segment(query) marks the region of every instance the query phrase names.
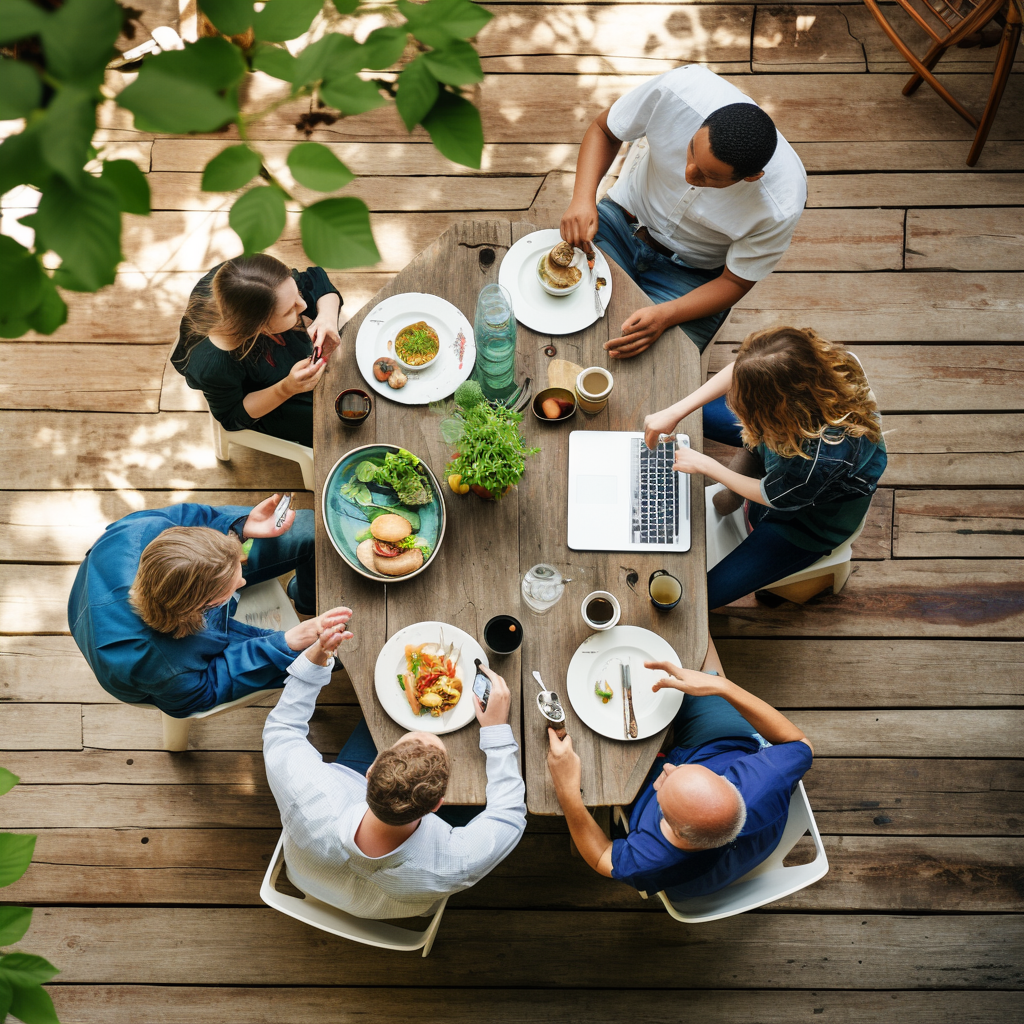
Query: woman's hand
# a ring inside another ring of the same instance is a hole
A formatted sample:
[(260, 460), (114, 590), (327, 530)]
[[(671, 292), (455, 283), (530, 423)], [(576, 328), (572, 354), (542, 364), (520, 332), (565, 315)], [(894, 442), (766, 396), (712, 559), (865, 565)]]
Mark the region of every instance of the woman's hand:
[(720, 677), (692, 670), (687, 670), (668, 662), (645, 661), (643, 667), (666, 673), (666, 676), (654, 683), (652, 687), (653, 692), (668, 688), (676, 689), (694, 696), (703, 696), (720, 694), (725, 681)]
[(675, 323), (666, 314), (662, 305), (657, 305), (642, 308), (633, 313), (621, 326), (622, 336), (605, 342), (603, 348), (609, 352), (610, 358), (629, 358), (641, 354), (657, 341), (664, 332)]
[(321, 313), (308, 325), (307, 329), (314, 351), (318, 351), (325, 363), (341, 343), (340, 335), (337, 325), (337, 312), (330, 314)]
[(722, 468), (718, 462), (710, 457), (687, 446), (678, 445), (672, 470), (689, 474), (696, 474), (713, 475), (708, 471), (713, 467)]
[(292, 650), (299, 651), (318, 645), (321, 650), (332, 653), (342, 641), (353, 636), (346, 628), (353, 611), (346, 607), (337, 607), (320, 615), (301, 622), (284, 633), (285, 641)]
[(663, 435), (673, 435), (680, 421), (674, 410), (675, 406), (650, 414), (644, 420), (645, 445), (652, 451), (656, 449)]
[(589, 254), (593, 251), (591, 243), (597, 232), (599, 217), (596, 203), (592, 201), (582, 201), (578, 202), (574, 200), (562, 216), (560, 223), (560, 232), (562, 239)]
[(313, 390), (325, 371), (326, 359), (322, 357), (315, 364), (311, 356), (306, 359), (299, 360), (292, 367), (287, 377), (280, 382), (288, 397)]
[(280, 536), (289, 530), (293, 524), (296, 513), (292, 507), (287, 510), (282, 526), (278, 527), (274, 515), (275, 510), (281, 498), (280, 494), (275, 494), (260, 503), (252, 509), (243, 526), (243, 535), (244, 539), (255, 538), (271, 538)]

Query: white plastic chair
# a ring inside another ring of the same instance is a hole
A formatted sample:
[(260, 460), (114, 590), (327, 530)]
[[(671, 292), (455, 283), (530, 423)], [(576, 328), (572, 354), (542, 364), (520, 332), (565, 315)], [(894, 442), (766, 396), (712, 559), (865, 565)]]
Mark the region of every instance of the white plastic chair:
[[(776, 581), (763, 588), (793, 602), (802, 604), (829, 586), (830, 579), (833, 594), (842, 590), (851, 572), (852, 546), (863, 530), (866, 520), (866, 515), (853, 534), (842, 544), (806, 568)], [(721, 484), (705, 487), (706, 543), (706, 559), (708, 572), (737, 547), (747, 537), (742, 508), (725, 517), (719, 514), (713, 504), (713, 495), (727, 488)]]
[[(663, 890), (656, 894), (674, 920), (690, 924), (705, 923), (744, 913), (781, 899), (818, 881), (828, 873), (829, 867), (823, 843), (801, 780), (791, 800), (787, 822), (778, 846), (762, 863), (728, 886), (714, 893), (673, 902)], [(785, 867), (782, 862), (803, 835), (810, 832), (816, 851), (815, 859), (807, 864)], [(616, 817), (629, 829), (622, 808), (616, 808)]]
[(402, 928), (387, 922), (356, 917), (308, 895), (303, 898), (293, 897), (277, 891), (276, 884), (284, 863), (284, 834), (282, 833), (263, 881), (260, 892), (261, 899), (270, 907), (310, 926), (349, 940), (391, 950), (409, 952), (422, 949), (422, 956), (427, 957), (431, 950), (449, 897), (442, 899), (427, 928), (423, 932)]
[(254, 430), (227, 431), (211, 414), (210, 419), (215, 455), (218, 460), (224, 462), (230, 461), (230, 446), (234, 444), (277, 456), (297, 463), (301, 471), (304, 489), (314, 491), (313, 449), (297, 443), (279, 438)]
[[(170, 752), (187, 751), (191, 723), (195, 720), (206, 719), (254, 704), (270, 695), (281, 692), (279, 688), (269, 688), (253, 692), (205, 711), (197, 712), (183, 718), (177, 718), (160, 711), (162, 722), (164, 749)], [(271, 606), (276, 608), (280, 616), (281, 628), (287, 630), (299, 623), (299, 619), (279, 582), (275, 579), (242, 589), (234, 618), (243, 620), (247, 609)], [(148, 703), (131, 703), (130, 706), (159, 711), (155, 705)]]

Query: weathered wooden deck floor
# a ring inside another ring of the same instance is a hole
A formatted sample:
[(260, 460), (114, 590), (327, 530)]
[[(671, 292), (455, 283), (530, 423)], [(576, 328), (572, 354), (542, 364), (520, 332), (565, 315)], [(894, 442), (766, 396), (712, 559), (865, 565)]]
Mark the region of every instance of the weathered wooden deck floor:
[[(129, 511), (187, 499), (240, 504), (302, 483), (293, 464), (238, 450), (229, 466), (215, 461), (201, 404), (164, 367), (185, 296), (202, 271), (236, 250), (219, 198), (199, 191), (200, 169), (223, 141), (143, 136), (118, 119), (103, 137), (148, 172), (156, 209), (150, 218), (127, 217), (124, 266), (113, 289), (76, 299), (69, 324), (54, 336), (0, 344), (0, 428), (4, 457), (0, 513), (0, 761), (23, 780), (0, 804), (0, 825), (39, 833), (35, 865), (3, 898), (40, 906), (24, 945), (63, 969), (52, 990), (63, 1024), (309, 1024), (324, 1021), (678, 1022), (894, 1021), (927, 1024), (1021, 1020), (1024, 796), (1022, 749), (1024, 578), (1022, 284), (1024, 235), (1024, 87), (1015, 74), (978, 169), (964, 168), (970, 130), (926, 88), (909, 101), (899, 94), (904, 70), (861, 4), (499, 3), (479, 43), (489, 77), (478, 93), (488, 144), (482, 173), (450, 165), (392, 114), (363, 116), (316, 133), (362, 176), (350, 189), (370, 203), (383, 260), (376, 268), (333, 275), (351, 312), (453, 220), (511, 210), (538, 217), (565, 204), (580, 137), (593, 115), (644, 77), (688, 61), (707, 62), (765, 105), (800, 153), (810, 174), (808, 209), (782, 267), (748, 295), (712, 360), (716, 370), (751, 327), (786, 319), (851, 345), (864, 361), (886, 416), (890, 461), (846, 590), (804, 606), (739, 610), (712, 623), (729, 674), (788, 712), (814, 740), (818, 758), (805, 783), (833, 866), (823, 882), (761, 912), (690, 929), (572, 858), (561, 820), (535, 819), (517, 850), (488, 880), (452, 901), (429, 961), (332, 940), (262, 907), (257, 889), (280, 827), (258, 752), (265, 709), (253, 708), (193, 728), (194, 752), (163, 754), (156, 717), (114, 702), (96, 684), (67, 632), (65, 604), (78, 559), (106, 524)], [(351, 688), (331, 686), (313, 721), (313, 740), (335, 752), (359, 715)], [(993, 51), (957, 51), (945, 74), (978, 109), (987, 91)], [(262, 133), (282, 159), (297, 112), (284, 108)], [(294, 222), (274, 252), (304, 266)], [(4, 201), (13, 217), (26, 198), (14, 193)]]

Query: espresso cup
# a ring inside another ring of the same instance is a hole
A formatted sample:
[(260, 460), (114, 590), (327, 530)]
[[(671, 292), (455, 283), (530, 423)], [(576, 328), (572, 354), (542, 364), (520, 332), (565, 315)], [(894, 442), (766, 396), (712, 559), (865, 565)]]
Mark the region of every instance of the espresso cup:
[(610, 372), (602, 367), (595, 366), (584, 369), (578, 374), (575, 384), (575, 391), (578, 405), (585, 413), (594, 414), (600, 412), (605, 408), (614, 385), (614, 381)]
[(660, 610), (668, 610), (676, 607), (682, 596), (682, 587), (680, 581), (670, 573), (665, 570), (657, 570), (649, 577), (649, 596), (653, 605)]
[(601, 631), (609, 629), (618, 623), (621, 613), (619, 602), (611, 593), (604, 591), (597, 591), (587, 595), (581, 606), (581, 612), (583, 619), (587, 626), (596, 631)]

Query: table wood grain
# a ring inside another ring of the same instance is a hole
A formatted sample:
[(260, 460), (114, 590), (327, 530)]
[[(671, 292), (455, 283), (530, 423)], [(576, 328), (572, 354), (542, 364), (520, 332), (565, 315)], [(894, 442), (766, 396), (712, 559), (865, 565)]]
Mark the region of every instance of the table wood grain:
[[(511, 725), (520, 745), (530, 811), (541, 814), (560, 814), (546, 768), (547, 736), (533, 697), (533, 668), (564, 695), (565, 672), (573, 653), (588, 634), (578, 607), (589, 590), (608, 589), (622, 604), (622, 622), (649, 628), (668, 638), (685, 667), (698, 667), (706, 654), (707, 630), (703, 501), (691, 501), (692, 549), (684, 555), (570, 552), (566, 540), (568, 434), (574, 429), (637, 430), (647, 412), (662, 408), (699, 385), (699, 353), (679, 329), (672, 329), (644, 356), (621, 362), (608, 359), (601, 346), (632, 311), (651, 303), (619, 268), (612, 263), (613, 294), (607, 315), (583, 333), (549, 338), (518, 325), (517, 377), (533, 377), (535, 390), (546, 386), (550, 358), (543, 350), (553, 343), (559, 358), (583, 365), (608, 365), (616, 383), (606, 410), (556, 426), (539, 423), (529, 411), (523, 422), (524, 435), (543, 452), (529, 460), (523, 481), (500, 502), (484, 502), (472, 495), (454, 496), (443, 483), (449, 451), (439, 434), (439, 417), (424, 406), (405, 406), (374, 395), (374, 411), (359, 428), (342, 426), (333, 409), (334, 398), (344, 387), (364, 386), (355, 361), (354, 342), (364, 315), (387, 296), (415, 290), (439, 295), (460, 308), (472, 322), (480, 288), (497, 280), (499, 264), (513, 241), (535, 229), (534, 225), (493, 220), (464, 222), (447, 230), (345, 324), (339, 355), (333, 359), (314, 397), (314, 439), (316, 476), (318, 609), (344, 603), (354, 608), (353, 638), (341, 652), (377, 748), (392, 744), (404, 731), (385, 714), (373, 689), (375, 657), (391, 635), (412, 622), (434, 619), (449, 622), (480, 638), (487, 619), (505, 611), (524, 622), (524, 647), (513, 656), (491, 658), (492, 667), (506, 678), (513, 695)], [(449, 519), (443, 546), (427, 572), (409, 581), (385, 585), (365, 580), (342, 562), (328, 539), (320, 512), (323, 483), (337, 459), (357, 445), (399, 443), (425, 460), (441, 483)], [(665, 735), (630, 743), (604, 739), (581, 724), (566, 701), (569, 731), (583, 762), (584, 800), (592, 806), (626, 803), (634, 797)], [(454, 763), (447, 802), (484, 805), (486, 777), (475, 723), (444, 738)], [(526, 569), (540, 561), (558, 565), (572, 580), (562, 601), (545, 616), (536, 616), (520, 601), (519, 582)], [(673, 612), (656, 613), (648, 600), (645, 581), (655, 568), (669, 568), (683, 583), (683, 600)], [(694, 448), (701, 450), (701, 418), (698, 412), (683, 424)], [(625, 581), (631, 568), (640, 576), (634, 590)], [(702, 494), (703, 479), (694, 477), (693, 495)]]

